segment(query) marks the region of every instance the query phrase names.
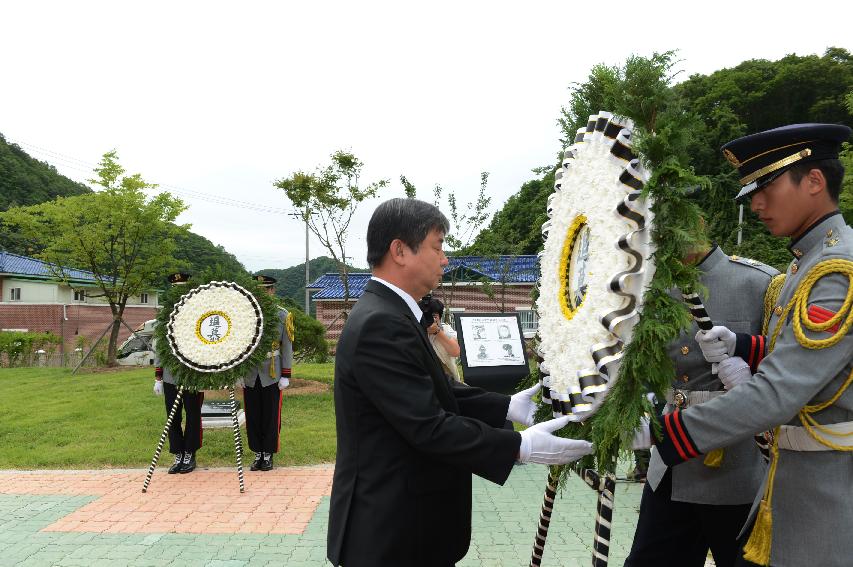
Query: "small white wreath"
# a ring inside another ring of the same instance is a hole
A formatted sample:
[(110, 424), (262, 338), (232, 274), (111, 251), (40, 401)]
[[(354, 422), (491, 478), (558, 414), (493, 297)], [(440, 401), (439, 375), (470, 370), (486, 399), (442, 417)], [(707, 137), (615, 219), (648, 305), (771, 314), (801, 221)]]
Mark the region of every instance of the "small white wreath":
[(618, 367), (624, 347), (630, 340), (633, 326), (639, 318), (643, 293), (654, 273), (650, 229), (651, 218), (650, 203), (640, 197), (641, 188), (649, 176), (631, 150), (631, 122), (606, 112), (591, 116), (587, 127), (579, 130), (574, 144), (564, 154), (564, 160), (555, 180), (555, 191), (548, 199), (548, 220), (542, 227), (545, 245), (540, 255), (541, 276), (537, 310), (539, 318), (539, 352), (544, 398), (553, 405), (555, 415), (564, 414), (586, 419), (594, 413), (618, 374)]
[(179, 299), (170, 315), (166, 330), (166, 335), (171, 352), (185, 366), (201, 372), (219, 372), (235, 367), (249, 357), (261, 341), (263, 329), (263, 316), (259, 303), (249, 291), (233, 282), (219, 282), (215, 281), (194, 289)]

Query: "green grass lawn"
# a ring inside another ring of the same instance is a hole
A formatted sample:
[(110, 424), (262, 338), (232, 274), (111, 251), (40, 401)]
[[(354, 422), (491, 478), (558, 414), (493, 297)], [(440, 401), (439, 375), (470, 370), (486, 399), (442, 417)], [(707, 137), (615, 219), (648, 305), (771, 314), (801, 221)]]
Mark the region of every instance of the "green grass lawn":
[[(69, 369), (45, 368), (0, 369), (0, 468), (10, 469), (95, 468), (135, 468), (149, 465), (165, 423), (166, 416), (163, 398), (152, 394), (153, 370), (149, 368), (71, 374)], [(331, 392), (285, 397), (282, 410), (282, 449), (274, 461), (279, 465), (300, 465), (334, 461), (336, 445), (334, 409)], [(199, 466), (227, 466), (236, 464), (231, 427), (220, 429), (205, 429), (203, 446), (197, 455)], [(301, 364), (294, 368), (294, 377), (331, 383), (333, 379), (333, 364)], [(159, 464), (170, 464), (167, 441)], [(249, 453), (244, 428), (242, 428), (244, 453)]]

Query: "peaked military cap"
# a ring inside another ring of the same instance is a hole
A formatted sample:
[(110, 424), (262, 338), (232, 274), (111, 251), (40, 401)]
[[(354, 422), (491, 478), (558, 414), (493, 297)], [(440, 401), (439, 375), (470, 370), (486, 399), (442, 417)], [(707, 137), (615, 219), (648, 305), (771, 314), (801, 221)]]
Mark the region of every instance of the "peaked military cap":
[(272, 287), (277, 281), (277, 279), (269, 276), (259, 274), (253, 277), (258, 282), (261, 287)]
[(771, 182), (795, 164), (828, 159), (837, 159), (841, 144), (850, 138), (851, 129), (845, 125), (809, 123), (789, 125), (742, 137), (727, 143), (721, 148), (724, 156), (738, 171), (741, 177), (740, 182), (742, 187), (735, 199), (740, 199), (762, 188)]
[(185, 273), (173, 273), (168, 276), (167, 280), (170, 284), (177, 285), (186, 284), (191, 276)]

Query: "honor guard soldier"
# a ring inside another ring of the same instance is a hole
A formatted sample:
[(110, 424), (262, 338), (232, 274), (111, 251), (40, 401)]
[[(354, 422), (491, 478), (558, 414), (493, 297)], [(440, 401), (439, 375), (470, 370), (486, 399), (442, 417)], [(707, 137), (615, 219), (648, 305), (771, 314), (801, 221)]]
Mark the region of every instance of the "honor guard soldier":
[[(722, 452), (716, 451), (706, 459), (697, 459), (677, 467), (668, 467), (655, 449), (652, 453), (641, 503), (639, 518), (631, 551), (625, 563), (625, 567), (703, 567), (710, 548), (717, 567), (731, 567), (737, 556), (737, 536), (746, 519), (765, 472), (765, 464), (752, 438), (746, 438), (727, 445)], [(744, 333), (757, 334), (761, 332), (765, 313), (763, 298), (777, 270), (760, 262), (727, 255), (718, 246), (705, 243), (686, 259), (687, 263), (695, 264), (700, 272), (700, 282), (707, 290), (701, 298), (712, 320)], [(675, 370), (671, 387), (666, 394), (666, 413), (704, 403), (725, 393), (725, 384), (704, 357), (694, 337), (699, 329), (694, 321), (691, 331), (685, 332), (667, 348)], [(681, 292), (677, 291), (672, 295), (681, 301)]]
[[(192, 472), (196, 467), (195, 453), (202, 445), (203, 434), (201, 412), (204, 397), (204, 393), (189, 391), (185, 389), (169, 428), (169, 451), (175, 455), (174, 462), (167, 472), (171, 474)], [(171, 372), (160, 365), (159, 358), (155, 358), (155, 374), (154, 393), (158, 395), (164, 394), (166, 414), (168, 418), (177, 395), (178, 390)], [(189, 275), (181, 273), (169, 275), (168, 280), (171, 285), (185, 285), (189, 279)], [(186, 425), (182, 430), (182, 407), (186, 414)]]
[[(853, 232), (837, 210), (844, 169), (837, 157), (842, 143), (850, 139), (851, 129), (843, 125), (799, 124), (773, 129), (734, 140), (723, 147), (724, 156), (739, 170), (742, 188), (736, 198), (750, 198), (750, 206), (774, 236), (791, 236), (789, 248), (793, 258), (769, 322), (767, 336), (737, 335), (734, 328), (718, 327), (696, 337), (707, 360), (732, 366), (741, 383), (726, 394), (700, 405), (678, 409), (661, 417), (661, 438), (656, 443), (663, 462), (671, 466), (772, 428), (771, 463), (742, 535), (744, 554), (737, 565), (849, 567), (853, 553), (853, 507), (849, 501), (853, 477), (853, 374), (853, 335), (849, 331), (853, 318)], [(763, 355), (753, 376), (746, 360), (732, 356), (738, 351), (754, 362)]]
[[(273, 454), (280, 450), (280, 441), (282, 390), (288, 387), (293, 360), (293, 326), (292, 317), (286, 309), (280, 307), (278, 313), (279, 321), (276, 338), (272, 345), (266, 361), (253, 369), (244, 379), (244, 388), (243, 392), (246, 418), (246, 425), (249, 447), (256, 454), (250, 469), (254, 471), (267, 471), (273, 468)], [(274, 295), (276, 279), (265, 275), (258, 275), (254, 277), (269, 294)]]

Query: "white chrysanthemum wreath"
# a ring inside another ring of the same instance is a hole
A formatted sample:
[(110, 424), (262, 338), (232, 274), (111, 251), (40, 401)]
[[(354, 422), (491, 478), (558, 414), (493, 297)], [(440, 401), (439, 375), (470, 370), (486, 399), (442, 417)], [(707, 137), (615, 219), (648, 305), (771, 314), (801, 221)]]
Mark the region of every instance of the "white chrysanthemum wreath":
[(166, 335), (171, 352), (184, 365), (200, 372), (222, 372), (238, 365), (249, 357), (260, 343), (264, 325), (262, 310), (254, 295), (236, 283), (215, 281), (196, 288), (181, 298), (172, 311), (167, 326)]
[(653, 275), (654, 267), (648, 260), (652, 251), (647, 228), (651, 217), (648, 201), (640, 198), (640, 189), (648, 176), (630, 150), (631, 123), (601, 112), (591, 119), (587, 128), (580, 131), (575, 144), (565, 152), (565, 158), (556, 178), (555, 189), (548, 202), (549, 219), (542, 228), (545, 244), (541, 257), (541, 279), (538, 299), (540, 372), (545, 399), (552, 402), (555, 414), (575, 415), (578, 420), (587, 418), (603, 400), (611, 380), (615, 380), (623, 348), (630, 340), (631, 328), (639, 316), (643, 291)]

